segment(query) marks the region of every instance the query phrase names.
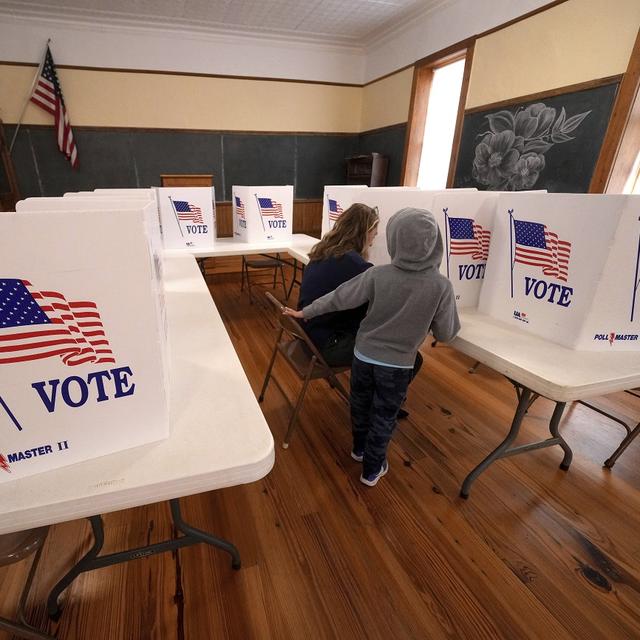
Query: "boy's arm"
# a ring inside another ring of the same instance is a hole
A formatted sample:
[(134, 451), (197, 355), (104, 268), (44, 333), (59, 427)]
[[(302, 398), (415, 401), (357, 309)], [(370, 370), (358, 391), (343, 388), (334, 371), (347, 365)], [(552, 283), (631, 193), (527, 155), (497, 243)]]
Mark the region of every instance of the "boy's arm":
[(371, 288), (371, 275), (372, 269), (368, 270), (340, 285), (337, 289), (317, 299), (312, 303), (303, 309), (303, 318), (308, 319), (331, 312), (355, 308), (360, 306), (369, 300)]
[(447, 286), (441, 298), (431, 326), (431, 331), (435, 339), (440, 342), (449, 342), (456, 336), (460, 328), (460, 323), (455, 302), (455, 297), (451, 283), (447, 282)]

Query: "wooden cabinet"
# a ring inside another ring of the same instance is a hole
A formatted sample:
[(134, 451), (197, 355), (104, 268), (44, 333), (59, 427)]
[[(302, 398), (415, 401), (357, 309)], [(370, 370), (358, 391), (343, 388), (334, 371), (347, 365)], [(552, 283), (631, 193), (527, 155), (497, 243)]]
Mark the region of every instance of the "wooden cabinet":
[(386, 182), (388, 165), (388, 158), (381, 153), (374, 153), (358, 155), (346, 159), (346, 174), (347, 184), (357, 184), (366, 185), (372, 187), (385, 186)]
[(161, 174), (161, 187), (211, 187), (213, 184), (213, 174)]

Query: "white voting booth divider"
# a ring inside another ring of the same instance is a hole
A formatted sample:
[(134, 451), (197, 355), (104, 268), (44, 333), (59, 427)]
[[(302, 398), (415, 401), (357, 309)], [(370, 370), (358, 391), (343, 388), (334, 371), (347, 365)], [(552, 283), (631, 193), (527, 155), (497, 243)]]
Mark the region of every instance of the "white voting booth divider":
[[(369, 260), (375, 265), (386, 264), (390, 262), (390, 257), (387, 250), (386, 239), (386, 228), (389, 218), (400, 209), (407, 207), (411, 207), (423, 209), (433, 212), (434, 198), (441, 191), (429, 191), (411, 187), (377, 187), (368, 189), (362, 193), (360, 199), (362, 203), (372, 207), (377, 205), (380, 218), (377, 236), (369, 252)], [(475, 190), (460, 189), (455, 191), (466, 192), (474, 192)]]
[(360, 197), (363, 191), (369, 188), (365, 185), (328, 185), (324, 187), (321, 236), (323, 236), (332, 229), (335, 223), (343, 212), (349, 208), (354, 203), (361, 202)]
[(233, 222), (234, 238), (243, 242), (282, 241), (290, 241), (292, 234), (293, 206), (293, 186), (234, 186), (232, 190)]
[(640, 196), (520, 193), (499, 195), (484, 283), (480, 296), (479, 311), (556, 343), (578, 350), (639, 350), (640, 316), (638, 286), (640, 251)]
[(215, 191), (213, 187), (164, 187), (156, 189), (164, 249), (199, 248), (205, 248), (214, 246), (216, 237), (215, 214)]
[(10, 213), (0, 214), (0, 235), (12, 239), (3, 249), (3, 270), (0, 286), (0, 418), (2, 441), (0, 452), (0, 483), (163, 439), (168, 436), (165, 340), (160, 312), (153, 252), (143, 210), (112, 212), (90, 210)]
[(452, 281), (458, 308), (477, 307), (484, 276), (490, 246), (494, 215), (498, 196), (497, 192), (481, 191), (467, 191), (449, 190), (436, 193), (433, 200), (433, 213), (439, 226), (443, 241), (444, 253), (440, 271)]

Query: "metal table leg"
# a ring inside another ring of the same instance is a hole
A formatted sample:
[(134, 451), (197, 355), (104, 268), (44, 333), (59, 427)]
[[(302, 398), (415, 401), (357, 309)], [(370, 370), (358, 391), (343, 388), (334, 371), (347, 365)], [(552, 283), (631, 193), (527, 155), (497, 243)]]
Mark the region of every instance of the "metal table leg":
[(569, 446), (559, 433), (559, 423), (566, 404), (562, 402), (557, 402), (549, 424), (549, 430), (552, 437), (545, 440), (510, 448), (511, 443), (517, 438), (523, 418), (532, 402), (537, 396), (525, 387), (520, 387), (518, 394), (519, 402), (508, 434), (501, 444), (495, 449), (467, 475), (461, 487), (460, 496), (466, 499), (468, 498), (471, 486), (478, 476), (494, 462), (499, 459), (533, 450), (559, 445), (564, 450), (564, 456), (559, 468), (566, 470), (570, 467), (572, 457), (572, 452)]
[(47, 609), (49, 617), (54, 620), (59, 619), (62, 610), (57, 600), (61, 594), (81, 573), (124, 562), (200, 543), (206, 543), (221, 549), (230, 554), (232, 559), (232, 568), (236, 570), (240, 569), (241, 563), (239, 552), (233, 544), (225, 540), (191, 526), (182, 519), (178, 499), (172, 499), (170, 503), (173, 522), (177, 530), (185, 535), (177, 538), (134, 549), (98, 556), (104, 544), (104, 531), (102, 519), (100, 515), (90, 517), (94, 541), (92, 548), (67, 573), (53, 588), (48, 598)]
[[(611, 456), (606, 460), (605, 459), (604, 465), (609, 468), (613, 467), (618, 458), (626, 449), (635, 438), (636, 436), (640, 435), (640, 421), (633, 430), (629, 430), (627, 434), (621, 443)], [(628, 429), (627, 425), (624, 426)]]

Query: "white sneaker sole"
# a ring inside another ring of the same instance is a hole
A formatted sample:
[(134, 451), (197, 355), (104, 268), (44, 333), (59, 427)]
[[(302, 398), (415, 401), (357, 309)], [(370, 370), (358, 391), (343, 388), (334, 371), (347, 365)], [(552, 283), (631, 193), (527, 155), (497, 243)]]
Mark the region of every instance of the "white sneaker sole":
[(379, 474), (372, 480), (368, 480), (361, 475), (360, 477), (360, 481), (367, 486), (372, 487), (376, 485), (380, 478), (381, 478), (388, 473), (389, 467), (388, 462), (385, 467), (387, 468), (383, 467)]
[(352, 450), (350, 456), (351, 454), (351, 458), (358, 462), (362, 462), (363, 460), (363, 455), (358, 455)]

